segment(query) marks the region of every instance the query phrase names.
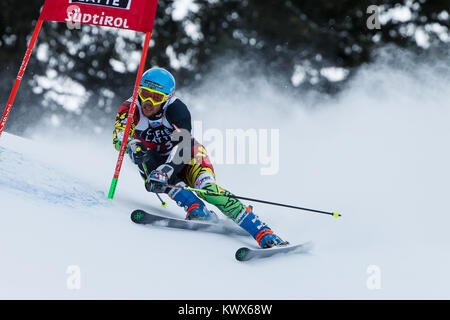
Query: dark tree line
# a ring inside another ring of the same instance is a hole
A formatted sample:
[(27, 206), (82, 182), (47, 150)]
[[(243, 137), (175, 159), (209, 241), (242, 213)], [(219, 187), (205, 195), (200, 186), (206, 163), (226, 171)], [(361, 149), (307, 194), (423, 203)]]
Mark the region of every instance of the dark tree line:
[[(263, 74), (276, 74), (284, 79), (285, 84), (299, 90), (312, 89), (328, 94), (338, 92), (346, 80), (334, 82), (316, 72), (306, 73), (305, 80), (299, 84), (292, 83), (291, 78), (296, 66), (307, 65), (310, 70), (319, 70), (323, 67), (332, 66), (349, 70), (349, 79), (355, 69), (371, 60), (373, 50), (389, 43), (415, 51), (426, 50), (417, 44), (412, 30), (419, 27), (429, 32), (430, 46), (435, 47), (446, 43), (426, 27), (433, 24), (441, 27), (449, 35), (450, 21), (449, 14), (450, 0), (289, 0), (285, 1), (263, 0), (245, 0), (195, 1), (195, 10), (189, 12), (183, 20), (175, 20), (172, 13), (175, 8), (175, 1), (159, 0), (147, 67), (157, 65), (169, 68), (176, 76), (179, 87), (194, 85), (213, 68), (215, 60), (223, 56), (228, 56), (245, 59)], [(63, 23), (46, 23), (41, 32), (33, 58), (30, 63), (7, 125), (10, 132), (18, 132), (28, 126), (30, 118), (35, 121), (46, 115), (52, 114), (82, 120), (94, 117), (98, 123), (111, 121), (118, 103), (132, 91), (136, 75), (136, 66), (132, 53), (142, 50), (143, 35), (131, 32), (124, 33), (117, 30), (83, 25), (80, 30), (71, 30)], [(1, 74), (0, 99), (3, 108), (6, 102), (44, 0), (27, 0), (25, 6), (22, 1), (4, 0), (0, 3), (0, 56)], [(368, 29), (367, 24), (368, 15), (367, 8), (372, 5), (378, 5), (382, 12), (407, 4), (411, 15), (407, 21), (389, 20), (382, 24), (380, 29)], [(75, 113), (62, 108), (65, 99), (54, 99), (55, 94), (70, 99), (70, 83), (76, 83), (85, 89), (81, 112)], [(61, 82), (63, 88), (42, 85), (42, 78)], [(177, 66), (171, 67), (171, 54), (186, 62)], [(316, 81), (309, 81), (314, 76)]]

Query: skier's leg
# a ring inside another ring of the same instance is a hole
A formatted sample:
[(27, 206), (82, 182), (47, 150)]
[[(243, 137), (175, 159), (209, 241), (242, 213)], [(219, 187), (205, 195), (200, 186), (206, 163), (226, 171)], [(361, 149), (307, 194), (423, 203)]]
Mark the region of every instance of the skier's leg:
[(214, 170), (205, 149), (202, 145), (197, 143), (194, 150), (194, 156), (190, 164), (185, 168), (184, 179), (189, 186), (208, 191), (210, 193), (198, 193), (198, 196), (218, 208), (221, 212), (234, 221), (254, 238), (262, 248), (266, 248), (285, 243), (282, 239), (275, 235), (272, 230), (255, 215), (251, 207), (245, 207), (239, 199), (234, 198), (233, 194), (222, 188), (216, 183), (215, 178)]
[[(200, 199), (192, 192), (187, 190), (181, 189), (176, 189), (174, 188), (168, 192), (169, 197), (176, 202), (178, 206), (182, 207), (186, 212), (186, 220), (202, 220), (214, 222), (218, 220), (218, 219), (215, 213), (207, 209), (205, 203)], [(183, 187), (187, 185), (182, 181), (179, 182), (174, 185)]]
[(207, 202), (216, 206), (223, 213), (235, 222), (255, 239), (262, 248), (266, 248), (287, 243), (271, 231), (273, 230), (258, 218), (260, 217), (255, 215), (251, 206), (246, 207), (237, 199), (233, 197), (233, 194), (222, 188), (214, 182), (205, 184), (201, 190), (210, 191), (210, 193), (202, 193), (198, 195), (207, 201)]

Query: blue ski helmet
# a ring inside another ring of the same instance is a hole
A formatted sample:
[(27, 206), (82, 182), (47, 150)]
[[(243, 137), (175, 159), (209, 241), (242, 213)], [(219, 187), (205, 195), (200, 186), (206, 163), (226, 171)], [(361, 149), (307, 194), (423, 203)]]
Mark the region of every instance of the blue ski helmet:
[(167, 95), (167, 98), (170, 99), (174, 95), (176, 84), (174, 78), (170, 72), (162, 68), (155, 67), (146, 71), (143, 75), (141, 81), (141, 87), (144, 87), (161, 92)]

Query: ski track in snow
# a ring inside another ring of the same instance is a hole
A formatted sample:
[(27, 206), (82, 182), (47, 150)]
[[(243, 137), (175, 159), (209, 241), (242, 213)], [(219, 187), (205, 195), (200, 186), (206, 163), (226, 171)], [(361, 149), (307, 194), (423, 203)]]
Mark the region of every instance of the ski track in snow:
[(73, 177), (63, 172), (57, 170), (44, 163), (24, 157), (22, 154), (0, 147), (0, 153), (3, 153), (0, 159), (0, 189), (6, 192), (10, 192), (19, 197), (27, 197), (44, 201), (45, 203), (59, 204), (70, 207), (78, 207), (83, 206), (88, 207), (105, 205), (104, 192), (93, 190)]

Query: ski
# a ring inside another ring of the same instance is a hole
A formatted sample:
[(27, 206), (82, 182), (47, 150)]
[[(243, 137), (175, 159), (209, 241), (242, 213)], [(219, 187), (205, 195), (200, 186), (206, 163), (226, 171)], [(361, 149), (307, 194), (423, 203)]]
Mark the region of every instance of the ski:
[(143, 210), (139, 209), (135, 210), (131, 213), (131, 219), (134, 223), (146, 225), (148, 224), (151, 225), (159, 226), (171, 228), (189, 230), (199, 230), (216, 233), (225, 234), (233, 234), (243, 236), (249, 236), (249, 234), (243, 230), (236, 228), (238, 227), (228, 226), (220, 222), (206, 222), (202, 221), (186, 220), (162, 216), (147, 212)]
[(257, 249), (253, 249), (246, 247), (241, 248), (236, 251), (235, 258), (239, 261), (247, 261), (253, 259), (258, 259), (263, 258), (270, 257), (276, 254), (285, 253), (305, 253), (309, 252), (312, 248), (313, 244), (312, 242), (301, 243), (303, 244), (292, 245), (288, 244), (286, 245), (280, 246), (264, 249), (259, 248)]

